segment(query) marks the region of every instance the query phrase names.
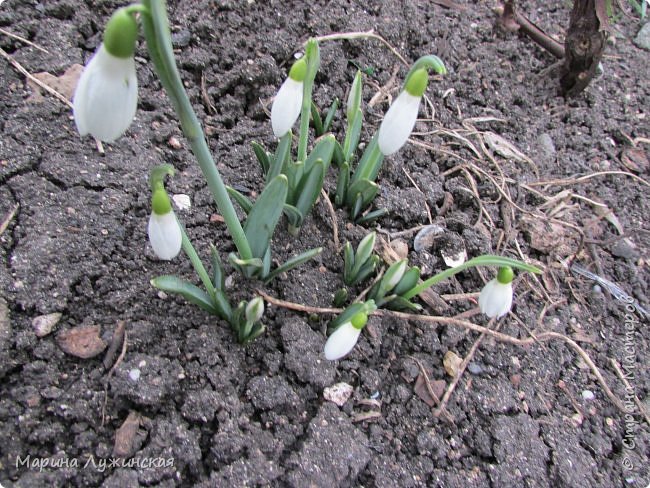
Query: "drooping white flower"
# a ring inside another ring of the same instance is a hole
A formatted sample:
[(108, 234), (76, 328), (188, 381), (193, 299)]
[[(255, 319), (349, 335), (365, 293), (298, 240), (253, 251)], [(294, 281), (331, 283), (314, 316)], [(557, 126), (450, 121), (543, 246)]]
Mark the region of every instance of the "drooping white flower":
[(292, 127), (300, 114), (303, 100), (304, 84), (307, 68), (306, 60), (302, 58), (293, 65), (287, 78), (281, 86), (274, 100), (271, 111), (271, 118), (272, 128), (275, 136), (279, 138), (283, 137)]
[(490, 281), (483, 287), (478, 300), (481, 311), (491, 318), (498, 318), (506, 314), (511, 308), (513, 299), (512, 280), (513, 274), (512, 269), (508, 267), (504, 267), (499, 270), (498, 276)]
[(148, 224), (148, 232), (149, 240), (154, 252), (159, 259), (166, 260), (170, 260), (176, 257), (180, 253), (182, 242), (182, 233), (174, 212), (172, 211), (162, 215), (152, 212)]
[(73, 99), (73, 112), (76, 125), (81, 137), (89, 133), (99, 140), (106, 142), (112, 142), (122, 135), (129, 127), (135, 115), (137, 106), (138, 90), (134, 58), (119, 58), (107, 53), (103, 43), (86, 66), (78, 82)]
[(168, 196), (161, 184), (161, 186), (155, 189), (152, 196), (152, 212), (149, 219), (148, 226), (148, 234), (150, 243), (155, 253), (159, 259), (166, 260), (171, 260), (179, 254), (182, 244), (182, 232), (180, 226), (174, 213)]
[(394, 153), (400, 149), (406, 142), (414, 127), (417, 119), (420, 102), (426, 88), (428, 81), (428, 76), (425, 69), (418, 69), (411, 76), (407, 82), (404, 89), (395, 100), (389, 108), (380, 126), (378, 134), (378, 146), (383, 155), (389, 155)]
[(335, 330), (328, 339), (325, 345), (324, 352), (326, 359), (331, 360), (337, 360), (347, 355), (355, 346), (358, 340), (361, 330), (353, 326), (351, 322), (346, 322)]
[(330, 335), (325, 345), (324, 352), (326, 359), (331, 360), (337, 360), (347, 355), (353, 349), (357, 342), (362, 329), (364, 328), (367, 322), (367, 313), (361, 312), (353, 316), (351, 319), (340, 326)]
[(81, 136), (89, 134), (105, 142), (113, 142), (125, 132), (134, 118), (137, 106), (138, 88), (134, 57), (135, 44), (137, 37), (137, 24), (133, 16), (124, 9), (119, 9), (111, 18), (105, 29), (104, 41), (87, 64), (78, 82), (73, 98), (73, 112), (76, 125)]

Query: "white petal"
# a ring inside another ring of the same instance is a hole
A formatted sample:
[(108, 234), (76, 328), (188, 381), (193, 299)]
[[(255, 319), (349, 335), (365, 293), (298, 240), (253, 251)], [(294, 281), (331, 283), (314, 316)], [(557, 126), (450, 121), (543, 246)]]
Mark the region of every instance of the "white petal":
[(346, 322), (346, 323), (337, 328), (329, 337), (325, 345), (324, 351), (326, 359), (331, 360), (337, 360), (347, 355), (353, 348), (356, 344), (361, 331), (361, 330), (354, 327), (350, 322)]
[(504, 284), (500, 283), (496, 278), (486, 284), (482, 290), (479, 297), (479, 306), (482, 312), (491, 318), (500, 317), (506, 314), (511, 308), (513, 298), (512, 287), (512, 283)]
[(173, 212), (173, 211), (163, 215), (159, 215), (153, 212), (151, 214), (148, 225), (148, 234), (151, 245), (156, 255), (163, 260), (170, 260), (177, 256), (181, 250), (182, 236), (180, 227)]
[(303, 95), (303, 82), (296, 81), (288, 77), (280, 88), (273, 102), (271, 113), (271, 121), (273, 131), (276, 137), (281, 138), (289, 131), (296, 121), (301, 111)]
[(91, 134), (98, 139), (107, 142), (112, 142), (123, 134), (131, 124), (136, 112), (138, 91), (134, 57), (126, 58), (118, 58), (108, 53), (102, 44), (85, 68), (78, 82), (73, 99), (73, 113), (80, 135)]
[(380, 151), (385, 155), (389, 155), (399, 150), (406, 142), (411, 133), (416, 122), (420, 103), (421, 97), (415, 97), (404, 90), (392, 104), (386, 114), (379, 129), (378, 142)]

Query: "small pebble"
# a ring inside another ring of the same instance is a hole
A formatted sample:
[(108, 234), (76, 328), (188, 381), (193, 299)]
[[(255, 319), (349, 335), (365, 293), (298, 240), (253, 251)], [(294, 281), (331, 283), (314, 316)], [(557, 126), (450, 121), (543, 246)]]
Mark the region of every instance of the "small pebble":
[(346, 383), (341, 382), (324, 389), (323, 394), (325, 399), (332, 402), (341, 407), (348, 401), (353, 392), (353, 387)]
[(57, 312), (39, 316), (33, 319), (32, 326), (37, 337), (43, 337), (50, 334), (56, 324), (61, 320), (62, 314)]
[(481, 366), (477, 363), (472, 362), (468, 365), (468, 369), (471, 374), (478, 375), (482, 374), (483, 370)]
[(134, 381), (132, 382), (136, 382), (139, 380), (141, 373), (141, 372), (139, 369), (135, 368), (131, 370), (130, 370), (128, 374), (130, 380)]
[(179, 149), (182, 147), (180, 141), (174, 136), (173, 136), (169, 138), (168, 143), (169, 146), (174, 149)]
[(596, 397), (595, 396), (593, 392), (589, 390), (583, 390), (581, 394), (582, 394), (582, 398), (587, 401), (591, 401), (592, 400)]
[(461, 364), (463, 360), (457, 354), (452, 351), (447, 351), (444, 356), (443, 361), (443, 365), (447, 373), (450, 377), (454, 378), (458, 375), (458, 371)]
[(189, 195), (183, 194), (176, 194), (171, 197), (174, 203), (179, 210), (183, 211), (191, 208), (191, 199)]
[(538, 143), (548, 158), (555, 158), (556, 150), (553, 139), (551, 137), (548, 133), (542, 133), (538, 138)]

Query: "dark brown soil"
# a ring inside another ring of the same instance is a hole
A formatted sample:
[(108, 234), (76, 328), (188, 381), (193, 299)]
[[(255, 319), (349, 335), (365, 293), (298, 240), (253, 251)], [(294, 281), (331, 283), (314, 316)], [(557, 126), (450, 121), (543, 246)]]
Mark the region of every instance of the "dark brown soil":
[[(322, 355), (328, 315), (310, 315), (267, 305), (266, 333), (247, 347), (238, 346), (226, 324), (179, 299), (156, 292), (148, 280), (169, 272), (194, 279), (187, 259), (157, 262), (147, 244), (146, 225), (149, 213), (148, 169), (166, 161), (179, 171), (169, 184), (170, 192), (190, 194), (193, 208), (179, 213), (201, 255), (207, 259), (211, 241), (225, 257), (233, 250), (199, 170), (141, 44), (137, 60), (141, 91), (137, 119), (124, 137), (100, 154), (90, 138), (79, 139), (68, 107), (48, 94), (36, 100), (24, 76), (3, 57), (0, 99), (0, 218), (8, 224), (0, 236), (0, 483), (4, 486), (495, 486), (645, 487), (648, 483), (649, 430), (630, 391), (649, 409), (648, 320), (590, 279), (570, 273), (563, 264), (568, 258), (617, 285), (648, 310), (649, 203), (649, 55), (631, 42), (642, 24), (638, 17), (619, 15), (604, 60), (604, 72), (580, 97), (567, 101), (560, 97), (553, 58), (525, 38), (499, 30), (493, 10), (498, 2), (457, 1), (465, 10), (446, 9), (431, 1), (170, 1), (169, 14), (182, 75), (224, 179), (233, 186), (259, 192), (263, 180), (249, 143), (253, 140), (275, 147), (265, 105), (282, 81), (295, 52), (309, 36), (374, 29), (410, 61), (430, 52), (444, 59), (450, 74), (433, 79), (427, 92), (436, 115), (418, 124), (415, 139), (431, 148), (410, 144), (385, 162), (378, 202), (392, 212), (378, 222), (384, 237), (428, 223), (427, 206), (454, 243), (464, 242), (470, 257), (487, 252), (525, 258), (546, 268), (539, 282), (526, 277), (517, 282), (514, 314), (501, 321), (500, 332), (523, 338), (549, 330), (567, 335), (585, 349), (629, 413), (621, 412), (605, 394), (592, 371), (565, 342), (553, 341), (522, 348), (485, 338), (448, 403), (449, 420), (440, 416), (413, 390), (423, 364), (433, 380), (449, 380), (441, 361), (450, 349), (464, 358), (479, 336), (473, 331), (374, 316), (351, 356), (331, 364)], [(0, 48), (31, 73), (61, 74), (72, 64), (85, 62), (100, 42), (102, 25), (121, 2), (101, 0), (6, 1), (0, 7), (0, 27), (44, 47), (46, 53), (0, 32)], [(307, 305), (327, 307), (342, 284), (342, 258), (333, 241), (333, 219), (321, 199), (296, 240), (278, 232), (274, 244), (278, 260), (323, 244), (323, 255), (265, 287), (270, 296)], [(321, 107), (344, 97), (358, 65), (373, 69), (364, 86), (365, 103), (399, 71), (389, 93), (395, 95), (406, 70), (386, 47), (373, 39), (323, 43), (315, 97)], [(127, 352), (109, 380), (101, 358), (79, 359), (62, 351), (56, 339), (62, 331), (97, 324), (108, 342), (119, 320), (127, 322)], [(562, 40), (570, 15), (567, 1), (518, 3), (546, 31)], [(132, 411), (141, 417), (123, 465), (111, 465), (117, 431)], [(413, 233), (405, 233), (411, 263), (421, 265), (426, 276), (444, 267), (439, 250), (413, 251)], [(482, 286), (482, 277), (474, 270), (435, 288), (441, 294), (475, 292)], [(531, 159), (527, 162), (482, 150), (488, 132), (496, 133)], [(353, 396), (342, 408), (324, 399), (323, 389), (340, 381), (354, 386)], [(349, 223), (341, 210), (335, 220), (342, 240), (357, 242), (368, 230)], [(53, 311), (63, 315), (51, 334), (37, 338), (32, 321)], [(366, 111), (366, 142), (387, 106), (386, 99)], [(251, 298), (257, 286), (233, 274), (232, 290), (237, 297)], [(589, 202), (603, 202), (621, 223), (625, 238)], [(476, 308), (475, 301), (449, 299), (448, 317)], [(618, 378), (611, 360), (626, 368), (629, 388)], [(454, 201), (443, 216), (437, 215), (448, 193)], [(342, 116), (337, 117), (333, 130), (341, 137)], [(326, 188), (333, 189), (336, 175), (330, 171)], [(511, 195), (509, 204), (494, 184)], [(487, 325), (480, 314), (470, 320)]]

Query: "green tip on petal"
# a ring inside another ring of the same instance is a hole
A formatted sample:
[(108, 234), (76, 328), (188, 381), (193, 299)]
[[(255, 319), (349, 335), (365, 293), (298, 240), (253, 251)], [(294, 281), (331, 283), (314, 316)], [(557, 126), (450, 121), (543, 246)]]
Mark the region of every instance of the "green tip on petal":
[(160, 187), (155, 189), (152, 196), (152, 208), (153, 212), (159, 215), (165, 215), (169, 213), (172, 209), (170, 200), (164, 188)]
[(289, 77), (295, 81), (299, 82), (303, 82), (306, 76), (307, 72), (307, 63), (303, 57), (296, 61), (293, 65), (289, 73)]
[(506, 266), (500, 268), (497, 275), (497, 281), (502, 284), (507, 284), (511, 283), (514, 277), (514, 273), (511, 267)]
[(366, 325), (368, 318), (367, 314), (363, 312), (359, 312), (350, 319), (350, 322), (352, 326), (356, 329), (361, 329)]
[(107, 52), (118, 58), (127, 58), (132, 57), (135, 51), (136, 42), (138, 34), (138, 25), (133, 15), (128, 12), (126, 8), (121, 8), (114, 13), (107, 24), (104, 33), (103, 43)]
[(406, 84), (405, 89), (409, 94), (415, 97), (422, 97), (427, 87), (428, 83), (428, 74), (425, 68), (421, 68), (413, 72), (409, 78)]

